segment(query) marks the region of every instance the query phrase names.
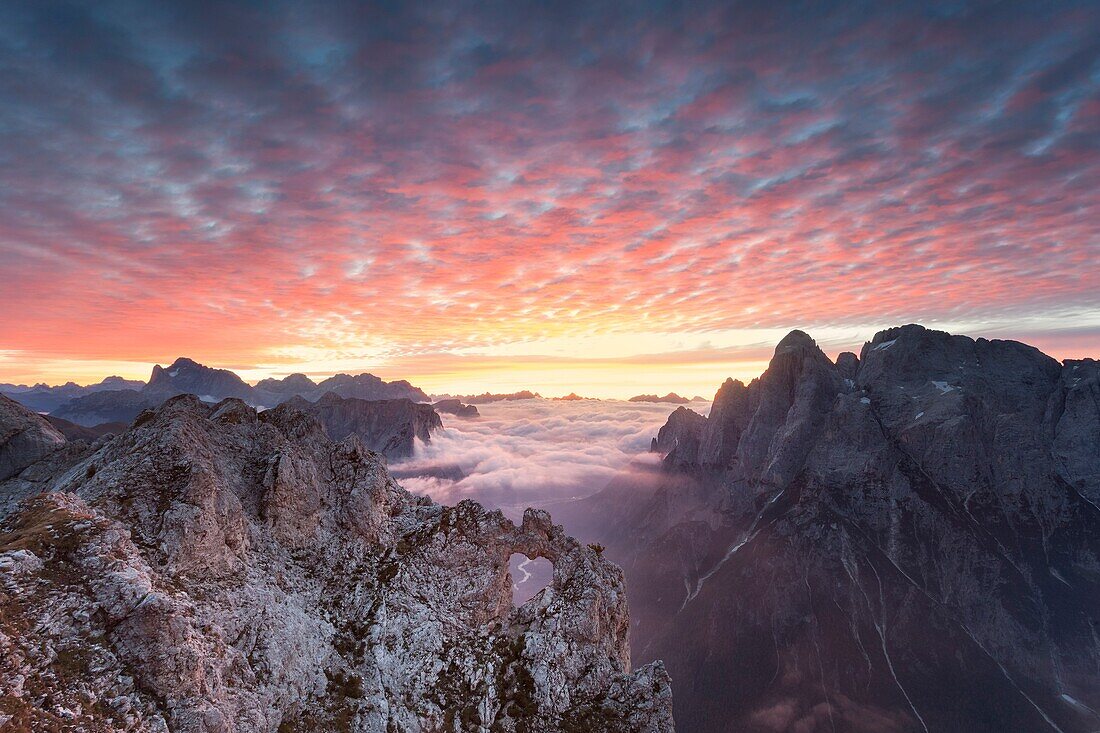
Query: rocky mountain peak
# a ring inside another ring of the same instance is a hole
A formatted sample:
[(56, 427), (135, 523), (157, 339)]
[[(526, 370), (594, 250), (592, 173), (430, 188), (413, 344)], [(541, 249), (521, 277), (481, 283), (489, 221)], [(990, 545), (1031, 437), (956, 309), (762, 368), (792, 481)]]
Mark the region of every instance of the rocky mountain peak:
[[(47, 487), (0, 523), (0, 696), (10, 723), (21, 729), (47, 729), (63, 719), (72, 729), (249, 733), (301, 730), (561, 731), (672, 732), (670, 680), (659, 663), (630, 672), (627, 611), (622, 572), (598, 551), (566, 536), (545, 511), (527, 510), (519, 526), (469, 500), (448, 508), (408, 494), (389, 476), (383, 460), (355, 435), (331, 441), (316, 419), (288, 403), (259, 413), (239, 399), (228, 399), (212, 406), (184, 394), (140, 415), (131, 428), (58, 470)], [(515, 551), (554, 563), (551, 585), (517, 609), (512, 603), (508, 560)]]
[(149, 381), (142, 391), (147, 395), (159, 399), (178, 394), (189, 393), (216, 400), (226, 397), (236, 397), (254, 402), (253, 388), (232, 371), (208, 367), (185, 357), (179, 357), (167, 368), (163, 368), (158, 365), (154, 367)]
[[(689, 674), (696, 684), (678, 689), (678, 724), (696, 731), (757, 730), (761, 719), (776, 720), (775, 729), (829, 730), (832, 721), (877, 721), (851, 730), (919, 730), (1092, 731), (1100, 724), (1100, 649), (1095, 645), (1100, 544), (1100, 364), (1090, 360), (1060, 363), (1029, 346), (1011, 341), (974, 339), (910, 325), (880, 332), (855, 355), (841, 356), (834, 365), (802, 336), (778, 351), (764, 374), (746, 386), (727, 380), (701, 426), (696, 460), (663, 464), (664, 480), (645, 505), (618, 513), (597, 496), (577, 508), (579, 516), (611, 516), (608, 554), (629, 561), (637, 654), (664, 657), (675, 679)], [(673, 414), (664, 429), (682, 429), (683, 415)]]
[(788, 333), (777, 345), (775, 351), (776, 354), (783, 353), (794, 350), (810, 350), (818, 348), (815, 340), (803, 331), (796, 329)]

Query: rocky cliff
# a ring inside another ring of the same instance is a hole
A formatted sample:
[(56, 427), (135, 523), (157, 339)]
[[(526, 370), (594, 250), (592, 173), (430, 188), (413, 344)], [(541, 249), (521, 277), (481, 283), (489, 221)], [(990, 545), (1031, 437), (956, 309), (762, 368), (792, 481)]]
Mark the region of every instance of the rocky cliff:
[(476, 406), (462, 403), (460, 399), (444, 399), (433, 403), (433, 407), (437, 412), (441, 412), (453, 415), (460, 418), (469, 419), (480, 417), (480, 414)]
[(748, 385), (728, 380), (718, 392), (708, 419), (674, 413), (655, 446), (673, 453), (658, 487), (626, 510), (622, 487), (558, 513), (572, 530), (603, 532), (608, 554), (626, 567), (635, 622), (632, 637), (637, 659), (664, 658), (677, 684), (676, 715), (680, 731), (1094, 731), (1100, 727), (1100, 367), (1094, 360), (1060, 363), (1023, 344), (952, 336), (915, 325), (879, 332), (858, 357), (843, 354), (834, 365), (805, 333), (794, 332), (780, 343), (766, 373)]
[(416, 403), (406, 399), (386, 400), (366, 400), (342, 397), (330, 392), (313, 403), (297, 396), (285, 403), (313, 416), (320, 422), (331, 439), (339, 441), (352, 434), (356, 435), (366, 447), (391, 459), (411, 456), (415, 440), (431, 443), (431, 433), (444, 428), (440, 418), (431, 405)]
[[(669, 680), (659, 663), (630, 672), (623, 573), (593, 549), (566, 537), (545, 512), (528, 510), (520, 527), (470, 501), (448, 508), (408, 494), (390, 478), (379, 455), (366, 449), (355, 435), (333, 443), (315, 419), (287, 404), (260, 414), (237, 399), (211, 406), (183, 395), (139, 416), (126, 433), (97, 443), (60, 466), (0, 526), (0, 718), (16, 730), (256, 732), (261, 731), (481, 731), (632, 731), (659, 733), (672, 730)], [(519, 608), (512, 607), (508, 561), (514, 551), (554, 563), (552, 584)]]
[(254, 388), (246, 383), (236, 374), (229, 370), (212, 368), (198, 363), (188, 358), (180, 357), (166, 368), (159, 365), (154, 366), (149, 380), (142, 391), (154, 405), (169, 397), (181, 394), (193, 394), (210, 401), (215, 401), (229, 397), (236, 397), (254, 403)]

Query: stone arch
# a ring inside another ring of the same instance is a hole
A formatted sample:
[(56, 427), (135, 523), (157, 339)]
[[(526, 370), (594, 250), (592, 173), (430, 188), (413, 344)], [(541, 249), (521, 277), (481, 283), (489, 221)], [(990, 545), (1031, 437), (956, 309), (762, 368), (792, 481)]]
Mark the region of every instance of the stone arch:
[(529, 557), (521, 551), (516, 551), (509, 557), (509, 569), (511, 577), (512, 599), (513, 606), (517, 607), (521, 606), (553, 582), (554, 566), (550, 560), (536, 553), (534, 557)]

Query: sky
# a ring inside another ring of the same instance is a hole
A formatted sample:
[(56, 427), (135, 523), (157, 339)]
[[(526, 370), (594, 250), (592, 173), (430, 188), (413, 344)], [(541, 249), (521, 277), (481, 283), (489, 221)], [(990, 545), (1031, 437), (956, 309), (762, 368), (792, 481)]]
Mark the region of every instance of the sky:
[(152, 365), (183, 355), (257, 379), (300, 371), (319, 377), (342, 371), (408, 379), (430, 392), (536, 391), (618, 397), (671, 390), (710, 397), (724, 378), (758, 375), (779, 338), (793, 327), (809, 331), (830, 354), (858, 346), (881, 328), (912, 321), (972, 335), (1028, 340), (1058, 358), (1100, 355), (1100, 3), (1006, 2), (439, 3), (17, 2), (0, 3), (0, 382), (94, 381), (109, 374), (146, 378)]

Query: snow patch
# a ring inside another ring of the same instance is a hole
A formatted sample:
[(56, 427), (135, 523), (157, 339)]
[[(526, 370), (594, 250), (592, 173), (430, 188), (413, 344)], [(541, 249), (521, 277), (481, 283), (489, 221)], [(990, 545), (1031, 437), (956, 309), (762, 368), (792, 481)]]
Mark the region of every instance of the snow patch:
[(886, 341), (876, 346), (872, 350), (874, 351), (885, 350), (889, 348), (894, 344), (895, 344), (897, 339)]
[(867, 405), (871, 404), (871, 402), (870, 398), (866, 397), (862, 397), (860, 400), (861, 403)]
[(945, 394), (956, 389), (954, 386), (949, 384), (945, 382), (932, 380), (932, 384), (943, 394)]

